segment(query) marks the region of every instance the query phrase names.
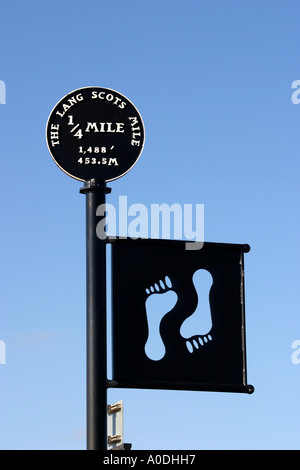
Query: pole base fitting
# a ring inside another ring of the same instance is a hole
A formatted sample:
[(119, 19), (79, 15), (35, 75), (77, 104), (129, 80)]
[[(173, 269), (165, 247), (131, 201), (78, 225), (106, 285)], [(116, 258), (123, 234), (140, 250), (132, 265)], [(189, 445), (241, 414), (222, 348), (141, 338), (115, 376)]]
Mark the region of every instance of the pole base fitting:
[(107, 194), (111, 193), (111, 188), (109, 188), (106, 186), (106, 182), (103, 180), (92, 179), (87, 181), (86, 180), (84, 187), (80, 188), (79, 192), (82, 194), (85, 194), (90, 191), (102, 191), (106, 193)]

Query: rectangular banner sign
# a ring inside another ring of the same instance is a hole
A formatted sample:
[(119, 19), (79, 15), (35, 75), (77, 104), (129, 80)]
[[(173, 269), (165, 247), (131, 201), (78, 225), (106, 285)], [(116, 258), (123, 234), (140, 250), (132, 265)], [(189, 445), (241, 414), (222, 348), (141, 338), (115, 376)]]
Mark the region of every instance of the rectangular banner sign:
[(112, 245), (112, 323), (113, 345), (113, 380), (119, 388), (130, 388), (218, 391), (253, 393), (254, 387), (247, 384), (246, 361), (244, 272), (244, 253), (250, 250), (249, 245), (214, 243), (205, 242), (200, 250), (186, 250), (186, 241), (156, 240), (107, 239)]

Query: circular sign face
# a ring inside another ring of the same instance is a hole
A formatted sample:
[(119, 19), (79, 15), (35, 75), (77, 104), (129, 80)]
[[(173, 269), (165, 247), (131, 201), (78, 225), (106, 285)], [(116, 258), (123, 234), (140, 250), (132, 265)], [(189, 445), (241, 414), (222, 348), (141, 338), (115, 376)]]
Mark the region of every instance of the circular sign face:
[(127, 173), (136, 163), (142, 153), (145, 137), (144, 124), (138, 111), (128, 99), (119, 93), (111, 89), (96, 87), (86, 87), (74, 91), (62, 98), (52, 111), (47, 122), (46, 133), (46, 138), (49, 151), (56, 164), (68, 175), (80, 181), (87, 181), (93, 179), (103, 180), (107, 182), (119, 178)]

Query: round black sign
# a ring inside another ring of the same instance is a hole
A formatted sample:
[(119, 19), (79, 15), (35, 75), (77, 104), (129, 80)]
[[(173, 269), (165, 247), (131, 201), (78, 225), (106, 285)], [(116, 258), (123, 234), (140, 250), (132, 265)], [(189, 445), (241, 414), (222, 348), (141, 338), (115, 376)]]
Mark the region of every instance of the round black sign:
[(66, 174), (80, 181), (87, 181), (93, 179), (100, 179), (108, 182), (119, 178), (128, 172), (135, 164), (142, 153), (145, 137), (144, 123), (137, 109), (125, 96), (111, 89), (96, 87), (86, 87), (74, 91), (62, 98), (52, 111), (47, 122), (46, 133), (47, 144), (51, 155), (55, 162)]

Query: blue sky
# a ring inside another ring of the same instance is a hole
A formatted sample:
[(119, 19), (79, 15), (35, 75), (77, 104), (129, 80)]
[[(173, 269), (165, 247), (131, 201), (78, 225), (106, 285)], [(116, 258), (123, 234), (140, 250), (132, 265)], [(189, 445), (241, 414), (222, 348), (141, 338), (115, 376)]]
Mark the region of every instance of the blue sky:
[(253, 395), (195, 392), (109, 389), (108, 403), (124, 400), (125, 441), (132, 443), (133, 449), (299, 449), (299, 405), (300, 365), (292, 362), (292, 343), (300, 338), (299, 285), (299, 180), (300, 106), (292, 103), (292, 82), (299, 79), (299, 2), (270, 0), (248, 2), (183, 0), (37, 1), (12, 0), (1, 3), (1, 27), (0, 78), (6, 84), (6, 104), (0, 104), (1, 198), (1, 301), (0, 338), (6, 344), (6, 364), (0, 364), (0, 449), (85, 449), (85, 201), (79, 190), (82, 184), (64, 174), (54, 163), (46, 147), (45, 128), (50, 111), (60, 99), (72, 90), (87, 86), (99, 86), (117, 90), (133, 102), (143, 117), (146, 133), (144, 152), (136, 165), (126, 176), (112, 183), (108, 202), (117, 205), (119, 196), (127, 195), (128, 204), (141, 203), (149, 207), (153, 203), (205, 204), (205, 240), (213, 242), (248, 243), (252, 250), (245, 255), (248, 380), (256, 389)]

